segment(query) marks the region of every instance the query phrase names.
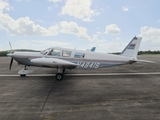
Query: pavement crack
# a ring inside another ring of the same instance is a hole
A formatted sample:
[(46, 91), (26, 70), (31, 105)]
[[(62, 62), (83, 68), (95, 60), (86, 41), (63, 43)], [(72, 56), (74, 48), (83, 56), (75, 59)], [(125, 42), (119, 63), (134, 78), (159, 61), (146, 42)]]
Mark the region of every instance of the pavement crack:
[[(106, 101), (104, 101), (96, 103), (84, 105), (80, 106), (80, 107), (67, 110), (56, 113), (54, 113), (50, 115), (45, 117), (43, 120), (51, 120), (63, 115), (71, 114), (72, 113), (81, 111), (93, 108), (93, 107), (102, 106), (106, 106), (111, 104), (112, 103), (122, 102), (127, 101), (133, 101), (131, 100), (136, 101), (142, 101), (149, 97), (153, 97), (152, 98), (156, 96), (157, 95), (151, 94), (151, 95), (149, 94), (147, 95), (136, 96), (132, 96), (125, 98), (113, 99)], [(111, 114), (116, 117), (118, 116), (117, 114), (112, 111), (108, 110), (110, 113)], [(124, 119), (121, 117), (119, 117), (119, 119)], [(152, 100), (154, 100), (153, 98)]]
[(49, 92), (43, 105), (40, 111), (41, 112), (42, 112), (45, 106), (45, 104), (46, 104), (52, 90), (55, 85), (57, 80), (54, 80), (54, 81), (51, 88)]

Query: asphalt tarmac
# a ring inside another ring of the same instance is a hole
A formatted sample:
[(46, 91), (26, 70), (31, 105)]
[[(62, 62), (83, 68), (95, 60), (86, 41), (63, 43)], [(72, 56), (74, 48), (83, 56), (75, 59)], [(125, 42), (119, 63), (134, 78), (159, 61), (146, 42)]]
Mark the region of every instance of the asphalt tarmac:
[(33, 73), (25, 77), (21, 77), (17, 75), (18, 71), (24, 67), (19, 65), (14, 61), (11, 71), (7, 70), (9, 69), (10, 57), (0, 57), (0, 120), (68, 120), (134, 120), (160, 120), (160, 55), (144, 55), (139, 57), (138, 55), (139, 59), (150, 60), (156, 62), (155, 64), (149, 63), (136, 63), (132, 65), (127, 65), (115, 67), (100, 69), (90, 70), (86, 71), (70, 70), (66, 71), (66, 74), (63, 81), (56, 81), (54, 76), (57, 71), (49, 68), (45, 68), (29, 67), (29, 69), (35, 70)]

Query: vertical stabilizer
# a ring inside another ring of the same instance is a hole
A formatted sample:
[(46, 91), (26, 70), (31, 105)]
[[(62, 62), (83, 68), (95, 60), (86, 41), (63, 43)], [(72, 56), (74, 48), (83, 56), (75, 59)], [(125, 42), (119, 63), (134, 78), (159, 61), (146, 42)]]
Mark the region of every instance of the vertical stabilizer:
[(139, 49), (140, 43), (142, 39), (141, 37), (134, 37), (131, 41), (122, 52), (121, 55), (123, 56), (132, 57), (133, 59), (137, 59), (137, 54)]

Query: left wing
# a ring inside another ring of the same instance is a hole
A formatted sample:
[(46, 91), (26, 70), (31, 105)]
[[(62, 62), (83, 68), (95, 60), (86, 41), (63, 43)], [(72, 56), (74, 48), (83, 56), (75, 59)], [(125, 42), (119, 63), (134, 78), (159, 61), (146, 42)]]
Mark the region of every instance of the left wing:
[(34, 58), (36, 59), (32, 59), (31, 62), (34, 64), (44, 66), (50, 67), (65, 66), (66, 68), (73, 69), (77, 67), (78, 65), (74, 63), (64, 60), (55, 58)]

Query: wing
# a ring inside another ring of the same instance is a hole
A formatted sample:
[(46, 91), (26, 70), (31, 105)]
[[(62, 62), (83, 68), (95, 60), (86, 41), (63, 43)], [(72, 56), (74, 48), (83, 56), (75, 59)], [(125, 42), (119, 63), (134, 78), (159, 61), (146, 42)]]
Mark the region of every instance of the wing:
[(44, 66), (51, 67), (64, 66), (66, 68), (71, 69), (75, 69), (78, 65), (69, 61), (64, 60), (55, 58), (34, 58), (36, 59), (32, 59), (31, 62), (36, 65)]

